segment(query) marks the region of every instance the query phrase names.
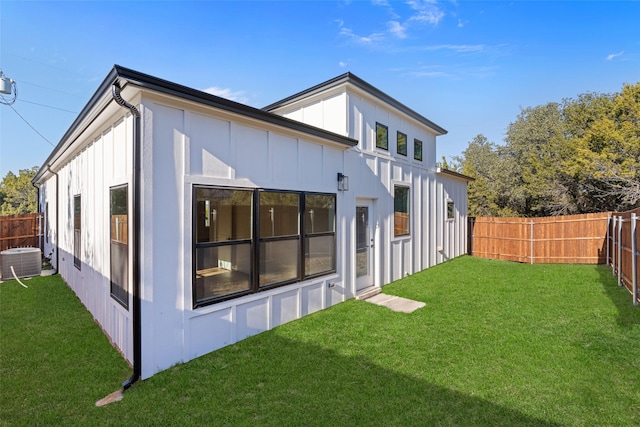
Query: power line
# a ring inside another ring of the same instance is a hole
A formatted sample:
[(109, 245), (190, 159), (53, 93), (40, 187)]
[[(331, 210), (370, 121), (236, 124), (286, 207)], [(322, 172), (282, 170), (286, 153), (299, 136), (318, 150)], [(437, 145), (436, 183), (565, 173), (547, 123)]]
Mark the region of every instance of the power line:
[(22, 116), (12, 105), (8, 105), (25, 123), (35, 132), (48, 143), (52, 146), (55, 147), (55, 145), (45, 137)]
[(34, 102), (28, 101), (21, 99), (18, 100), (18, 101), (40, 106), (53, 109), (71, 113), (75, 114), (79, 114), (77, 112), (57, 107), (47, 105)]

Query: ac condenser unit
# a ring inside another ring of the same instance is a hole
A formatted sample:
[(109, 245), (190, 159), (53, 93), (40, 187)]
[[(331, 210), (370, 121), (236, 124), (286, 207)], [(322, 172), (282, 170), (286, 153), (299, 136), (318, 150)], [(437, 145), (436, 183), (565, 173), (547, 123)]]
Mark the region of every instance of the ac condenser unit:
[(1, 271), (2, 277), (5, 281), (14, 277), (11, 268), (12, 266), (15, 273), (18, 278), (35, 276), (39, 276), (41, 273), (42, 260), (41, 259), (41, 252), (39, 248), (12, 248), (1, 252), (0, 254), (2, 270)]

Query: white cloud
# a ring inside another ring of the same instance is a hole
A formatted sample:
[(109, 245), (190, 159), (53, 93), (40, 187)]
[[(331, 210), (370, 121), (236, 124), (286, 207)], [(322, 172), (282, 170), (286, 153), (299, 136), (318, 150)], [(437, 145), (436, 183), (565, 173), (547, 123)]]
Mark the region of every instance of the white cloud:
[(458, 19), (458, 25), (456, 25), (460, 28), (464, 27), (469, 21), (466, 20), (464, 21), (460, 19)]
[(380, 41), (384, 39), (384, 33), (373, 33), (367, 36), (361, 36), (354, 33), (352, 29), (345, 27), (340, 27), (340, 35), (347, 37), (356, 42), (362, 44), (370, 44), (374, 42)]
[(244, 91), (234, 91), (228, 88), (222, 88), (215, 86), (204, 89), (204, 92), (227, 99), (237, 102), (248, 104), (248, 99), (246, 96)]
[(486, 51), (488, 48), (485, 44), (465, 45), (460, 45), (446, 44), (444, 45), (436, 45), (428, 46), (424, 47), (424, 50), (432, 51), (439, 50), (448, 50), (453, 51), (457, 53), (473, 53)]
[(617, 53), (609, 54), (606, 58), (606, 60), (610, 61), (611, 60), (615, 59), (615, 58), (623, 55), (624, 53), (624, 51), (621, 51)]
[(388, 22), (389, 32), (398, 38), (403, 39), (407, 37), (406, 32), (407, 27), (403, 25), (396, 21), (390, 21)]
[(416, 13), (409, 18), (410, 21), (425, 22), (432, 25), (436, 25), (444, 18), (445, 14), (435, 1), (423, 0), (409, 0), (406, 2)]
[(345, 67), (347, 66), (347, 62), (343, 61), (339, 61), (339, 64), (337, 64), (341, 67)]

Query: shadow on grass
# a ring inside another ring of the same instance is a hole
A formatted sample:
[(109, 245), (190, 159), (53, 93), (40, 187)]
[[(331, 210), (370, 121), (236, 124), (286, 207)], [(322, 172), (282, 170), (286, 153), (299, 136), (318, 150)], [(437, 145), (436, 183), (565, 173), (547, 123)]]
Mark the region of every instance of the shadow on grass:
[(606, 265), (595, 265), (600, 276), (600, 281), (604, 292), (616, 307), (618, 312), (617, 321), (618, 325), (622, 327), (629, 327), (640, 324), (640, 307), (633, 306), (633, 299), (631, 294), (626, 287), (617, 285), (617, 277), (612, 274), (612, 269)]
[(249, 424), (268, 425), (522, 425), (549, 426), (557, 424), (475, 397), (380, 367), (362, 356), (342, 354), (310, 344), (287, 338), (272, 331), (158, 374), (130, 391), (123, 402), (125, 406), (142, 407), (148, 402), (161, 402), (154, 411), (147, 412), (148, 418), (141, 419), (139, 413), (121, 420), (163, 424), (172, 419), (196, 423), (245, 425)]

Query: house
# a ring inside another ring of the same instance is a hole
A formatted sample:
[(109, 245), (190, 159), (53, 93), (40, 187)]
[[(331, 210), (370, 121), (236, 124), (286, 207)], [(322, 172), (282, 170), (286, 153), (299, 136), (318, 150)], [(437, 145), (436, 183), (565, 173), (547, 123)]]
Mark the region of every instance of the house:
[(447, 131), (354, 75), (346, 73), (260, 110), (119, 66), (115, 65), (32, 180), (39, 189), (39, 207), (45, 214), (45, 253), (52, 253), (52, 263), (135, 370), (130, 383), (274, 327), (331, 306), (466, 252), (467, 177), (436, 168), (436, 138)]

